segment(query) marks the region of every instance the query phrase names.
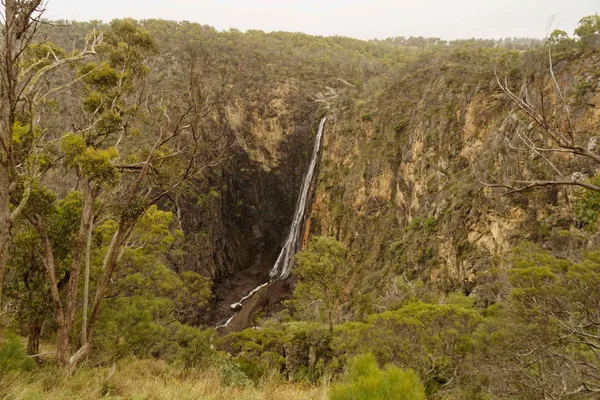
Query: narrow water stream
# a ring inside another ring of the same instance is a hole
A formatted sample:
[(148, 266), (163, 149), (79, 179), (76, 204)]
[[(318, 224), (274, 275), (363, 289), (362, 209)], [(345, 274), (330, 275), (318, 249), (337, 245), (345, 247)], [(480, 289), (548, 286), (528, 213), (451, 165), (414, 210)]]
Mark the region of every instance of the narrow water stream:
[[(311, 159), (303, 180), (298, 200), (296, 204), (293, 220), (287, 237), (283, 244), (282, 248), (278, 257), (269, 274), (271, 279), (255, 288), (237, 302), (230, 305), (233, 312), (242, 308), (242, 303), (268, 284), (272, 281), (282, 279), (286, 279), (289, 275), (293, 266), (293, 258), (298, 250), (300, 243), (300, 236), (302, 232), (302, 225), (305, 216), (310, 186), (312, 182), (318, 159), (324, 128), (326, 117), (322, 117), (315, 139)], [(217, 329), (227, 327), (237, 314), (236, 312), (222, 325), (217, 326)]]

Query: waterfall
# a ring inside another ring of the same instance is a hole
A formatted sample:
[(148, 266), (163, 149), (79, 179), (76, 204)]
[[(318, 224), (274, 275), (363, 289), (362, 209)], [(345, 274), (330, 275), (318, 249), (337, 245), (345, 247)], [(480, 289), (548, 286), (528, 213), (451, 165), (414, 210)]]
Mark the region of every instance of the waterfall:
[[(310, 186), (311, 185), (318, 158), (326, 117), (324, 117), (320, 122), (319, 128), (314, 142), (312, 155), (308, 169), (304, 177), (299, 196), (296, 206), (292, 223), (290, 230), (277, 259), (270, 272), (271, 281), (259, 285), (238, 301), (230, 306), (233, 311), (238, 311), (241, 307), (243, 302), (249, 298), (272, 281), (278, 279), (285, 279), (289, 276), (293, 263), (293, 258), (297, 251), (299, 246), (302, 223), (304, 219)], [(222, 325), (217, 326), (217, 329), (227, 327), (237, 314), (236, 312)]]
[(243, 301), (244, 301), (249, 298), (258, 291), (262, 288), (266, 286), (270, 282), (265, 282), (264, 284), (260, 285), (255, 288), (247, 295), (241, 298), (238, 302), (231, 305), (231, 309), (235, 309), (242, 306)]
[(224, 324), (216, 326), (216, 329), (224, 328), (228, 326), (229, 324), (237, 314), (237, 313), (233, 315), (224, 323)]
[(293, 220), (288, 236), (285, 241), (278, 257), (270, 272), (271, 279), (284, 279), (289, 276), (293, 263), (293, 258), (298, 250), (302, 224), (306, 213), (306, 205), (308, 198), (309, 190), (317, 163), (326, 117), (324, 117), (320, 123), (313, 147), (313, 152), (308, 169), (304, 177), (299, 197), (297, 202)]

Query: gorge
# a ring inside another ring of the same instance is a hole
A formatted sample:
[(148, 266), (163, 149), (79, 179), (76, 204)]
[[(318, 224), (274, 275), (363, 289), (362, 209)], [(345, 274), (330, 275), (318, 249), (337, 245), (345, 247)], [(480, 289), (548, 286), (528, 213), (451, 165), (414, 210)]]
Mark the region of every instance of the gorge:
[[(572, 36), (557, 29), (546, 39), (473, 39), (446, 41), (438, 38), (400, 37), (376, 40), (313, 36), (301, 33), (227, 30), (193, 23), (148, 19), (38, 24), (30, 36), (5, 36), (5, 43), (27, 43), (4, 81), (14, 81), (16, 103), (2, 109), (4, 146), (11, 151), (0, 158), (10, 169), (6, 183), (8, 221), (6, 270), (0, 317), (0, 384), (5, 365), (15, 389), (0, 387), (0, 398), (60, 398), (77, 396), (55, 382), (91, 382), (92, 398), (137, 398), (136, 381), (188, 388), (163, 398), (239, 397), (255, 389), (265, 391), (244, 398), (278, 398), (278, 390), (296, 389), (306, 398), (325, 398), (359, 382), (415, 388), (415, 399), (559, 399), (594, 398), (600, 390), (599, 360), (600, 204), (600, 16), (584, 17)], [(205, 380), (214, 386), (192, 395)], [(149, 385), (142, 398), (155, 398)]]
[[(302, 182), (302, 184), (295, 208), (293, 220), (287, 237), (283, 244), (278, 257), (269, 273), (270, 281), (259, 285), (238, 301), (230, 306), (233, 311), (238, 311), (243, 307), (243, 302), (251, 297), (260, 290), (274, 280), (283, 280), (289, 277), (293, 264), (293, 258), (297, 251), (299, 246), (307, 209), (311, 185), (313, 184), (313, 177), (319, 158), (319, 151), (321, 146), (326, 117), (323, 117), (320, 122), (314, 142), (311, 158)], [(226, 328), (237, 314), (233, 314), (224, 324), (216, 326), (218, 328)]]

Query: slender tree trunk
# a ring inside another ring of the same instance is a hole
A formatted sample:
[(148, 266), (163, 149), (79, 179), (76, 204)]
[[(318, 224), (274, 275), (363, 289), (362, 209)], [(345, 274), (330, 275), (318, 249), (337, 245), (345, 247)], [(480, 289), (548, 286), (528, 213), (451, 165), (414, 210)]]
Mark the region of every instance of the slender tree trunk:
[[(40, 338), (44, 322), (44, 313), (39, 311), (35, 315), (31, 317), (29, 326), (29, 330), (27, 348), (27, 354), (31, 355), (35, 355), (39, 354), (39, 346)], [(35, 357), (37, 363), (39, 363), (39, 357)]]
[(44, 250), (43, 260), (45, 268), (51, 296), (55, 311), (55, 316), (58, 327), (56, 361), (59, 366), (64, 366), (68, 365), (69, 336), (66, 330), (66, 320), (59, 292), (52, 244), (40, 216), (28, 216), (29, 221), (34, 225), (40, 236)]
[(16, 0), (7, 0), (3, 3), (5, 7), (5, 18), (3, 29), (3, 40), (1, 44), (1, 53), (0, 100), (0, 307), (2, 303), (3, 286), (6, 268), (8, 262), (11, 237), (11, 225), (10, 194), (13, 189), (12, 185), (12, 173), (11, 168), (13, 160), (12, 143), (15, 101), (16, 67), (13, 62), (13, 55), (16, 45), (16, 39), (14, 22), (17, 8)]
[(70, 330), (69, 330), (65, 320), (63, 319), (62, 321), (58, 321), (58, 327), (56, 347), (56, 359), (57, 365), (63, 368), (68, 368), (70, 364), (69, 362), (71, 349), (70, 342)]
[(102, 304), (103, 301), (109, 286), (112, 275), (123, 254), (130, 233), (121, 224), (118, 228), (109, 247), (103, 263), (103, 272), (97, 286), (94, 300), (88, 324), (87, 334), (88, 342), (92, 342), (92, 337), (95, 324), (99, 316)]
[(102, 277), (98, 283), (94, 300), (89, 319), (85, 327), (86, 331), (86, 341), (82, 343), (81, 347), (73, 354), (65, 365), (71, 370), (77, 366), (89, 353), (91, 349), (93, 341), (94, 328), (100, 314), (102, 304), (108, 288), (113, 273), (122, 256), (128, 239), (132, 230), (125, 229), (122, 224), (117, 229), (110, 244), (104, 259)]
[(86, 256), (87, 245), (92, 226), (94, 203), (97, 192), (90, 187), (91, 183), (84, 180), (82, 187), (84, 196), (83, 207), (78, 234), (74, 246), (72, 260), (70, 268), (70, 274), (66, 300), (66, 307), (64, 319), (59, 325), (57, 340), (57, 347), (56, 351), (58, 364), (62, 367), (71, 368), (71, 340), (73, 332), (77, 300), (78, 294), (79, 280), (81, 273), (82, 265)]
[(0, 312), (1, 310), (4, 278), (9, 256), (11, 233), (10, 235), (11, 227), (10, 207), (9, 188), (10, 186), (8, 172), (3, 162), (0, 161)]
[(58, 365), (69, 373), (88, 355), (92, 345), (94, 328), (100, 313), (102, 303), (108, 289), (112, 275), (123, 254), (127, 242), (131, 234), (134, 223), (127, 226), (122, 220), (116, 231), (105, 256), (102, 276), (98, 283), (94, 300), (87, 324), (84, 324), (85, 334), (85, 340), (77, 351), (72, 355), (72, 340), (77, 294), (77, 280), (81, 272), (82, 258), (87, 258), (89, 253), (88, 240), (92, 228), (93, 216), (93, 204), (98, 192), (90, 189), (85, 182), (84, 187), (84, 206), (81, 219), (79, 234), (73, 253), (67, 296), (67, 312), (64, 311), (58, 290), (52, 245), (41, 218), (28, 216), (40, 234), (44, 248), (44, 262), (56, 315), (56, 319), (58, 327), (56, 349), (56, 360)]
[(91, 182), (84, 182), (82, 186), (84, 198), (83, 207), (78, 234), (74, 245), (72, 259), (70, 269), (70, 275), (67, 296), (67, 305), (66, 309), (67, 327), (71, 328), (74, 321), (79, 284), (79, 280), (81, 275), (82, 266), (86, 258), (86, 253), (89, 235), (92, 228), (93, 212), (95, 198), (94, 191), (90, 188)]
[(88, 231), (86, 249), (85, 263), (84, 282), (83, 302), (82, 317), (81, 342), (84, 345), (87, 341), (87, 327), (89, 299), (89, 291), (90, 269), (91, 245), (91, 240), (93, 228), (93, 224), (91, 224)]

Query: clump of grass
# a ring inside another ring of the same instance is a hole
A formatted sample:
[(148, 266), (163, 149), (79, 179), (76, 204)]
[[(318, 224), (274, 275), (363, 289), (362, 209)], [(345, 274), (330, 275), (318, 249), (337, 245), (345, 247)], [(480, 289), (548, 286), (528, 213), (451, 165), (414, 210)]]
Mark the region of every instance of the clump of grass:
[(32, 358), (28, 357), (25, 350), (18, 337), (13, 334), (9, 334), (6, 339), (0, 342), (0, 395), (2, 395), (3, 390), (7, 390), (13, 383), (19, 379), (20, 375), (25, 373), (33, 369), (35, 364)]
[(282, 379), (279, 374), (274, 373), (264, 377), (258, 384), (236, 385), (224, 384), (223, 372), (219, 368), (193, 369), (183, 370), (158, 360), (123, 360), (114, 365), (96, 368), (82, 367), (71, 376), (66, 376), (53, 367), (45, 367), (21, 376), (9, 389), (4, 398), (8, 400), (32, 400), (43, 399), (66, 400), (76, 399), (147, 400), (170, 399), (194, 400), (199, 399), (222, 400), (264, 400), (326, 400), (328, 386), (326, 382), (318, 386), (290, 383)]

